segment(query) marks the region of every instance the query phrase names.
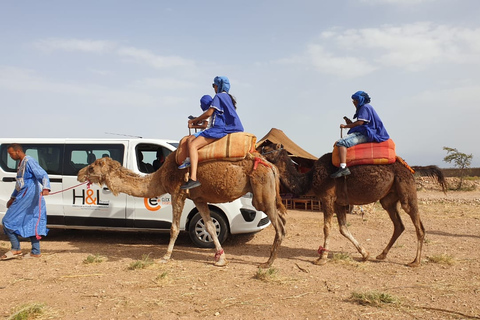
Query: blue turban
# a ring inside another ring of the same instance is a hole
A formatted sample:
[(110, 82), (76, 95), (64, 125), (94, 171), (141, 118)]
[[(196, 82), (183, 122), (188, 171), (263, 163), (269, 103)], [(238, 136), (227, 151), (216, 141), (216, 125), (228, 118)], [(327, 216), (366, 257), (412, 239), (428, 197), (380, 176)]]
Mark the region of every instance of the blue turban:
[(351, 98), (358, 101), (358, 105), (357, 108), (359, 108), (363, 106), (365, 104), (370, 102), (370, 98), (368, 94), (366, 92), (362, 91), (357, 91), (357, 92), (353, 94)]
[(209, 95), (204, 95), (200, 100), (200, 105), (202, 110), (205, 111), (209, 109), (213, 100), (211, 96)]
[(229, 80), (227, 77), (223, 76), (218, 76), (214, 78), (214, 84), (218, 86), (218, 93), (225, 92), (227, 92), (228, 93), (230, 89), (230, 85)]

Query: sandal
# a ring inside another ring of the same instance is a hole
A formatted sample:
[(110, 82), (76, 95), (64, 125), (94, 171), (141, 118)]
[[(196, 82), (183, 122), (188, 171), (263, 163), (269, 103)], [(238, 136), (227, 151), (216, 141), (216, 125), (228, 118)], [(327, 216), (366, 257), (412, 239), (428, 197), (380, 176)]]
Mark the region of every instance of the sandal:
[(13, 251), (11, 250), (7, 252), (1, 257), (0, 256), (0, 260), (7, 260), (14, 259), (18, 258), (22, 256), (22, 252), (20, 251)]
[(26, 259), (33, 258), (40, 258), (41, 256), (41, 254), (32, 254), (31, 252), (22, 257), (25, 259), (26, 257)]

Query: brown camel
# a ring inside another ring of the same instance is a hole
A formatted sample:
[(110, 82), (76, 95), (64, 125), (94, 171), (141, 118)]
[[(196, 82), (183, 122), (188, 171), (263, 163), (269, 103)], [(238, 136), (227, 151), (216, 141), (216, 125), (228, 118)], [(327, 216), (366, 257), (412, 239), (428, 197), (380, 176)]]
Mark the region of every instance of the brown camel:
[(169, 244), (166, 253), (163, 257), (163, 261), (168, 261), (171, 256), (175, 242), (179, 233), (179, 226), (181, 214), (187, 197), (193, 200), (205, 223), (208, 233), (212, 236), (216, 251), (215, 258), (215, 266), (223, 266), (227, 264), (225, 254), (217, 237), (215, 228), (211, 219), (208, 203), (220, 203), (233, 201), (249, 192), (253, 193), (252, 204), (257, 210), (265, 212), (276, 231), (275, 237), (268, 261), (260, 266), (267, 267), (271, 266), (276, 257), (278, 249), (285, 235), (285, 218), (286, 210), (281, 201), (279, 190), (280, 183), (278, 169), (270, 164), (259, 154), (248, 154), (244, 160), (236, 161), (210, 161), (199, 164), (198, 177), (202, 182), (202, 186), (186, 191), (179, 188), (186, 180), (188, 170), (179, 170), (175, 161), (175, 151), (168, 156), (162, 166), (155, 172), (145, 176), (141, 176), (121, 166), (119, 162), (106, 157), (97, 160), (79, 171), (77, 179), (81, 182), (87, 181), (107, 186), (114, 195), (125, 193), (132, 196), (149, 198), (159, 196), (166, 193), (170, 193), (172, 198), (172, 209), (173, 213)]
[[(332, 154), (328, 153), (319, 158), (309, 172), (302, 174), (297, 171), (289, 157), (287, 151), (280, 145), (272, 144), (263, 148), (262, 153), (268, 160), (276, 165), (280, 172), (281, 180), (285, 187), (295, 194), (302, 195), (312, 191), (321, 202), (321, 208), (324, 214), (324, 244), (319, 249), (320, 257), (313, 263), (318, 264), (325, 264), (327, 260), (332, 215), (336, 213), (341, 234), (351, 241), (365, 260), (369, 259), (369, 254), (352, 235), (346, 226), (346, 214), (350, 205), (363, 205), (379, 200), (382, 206), (389, 214), (394, 226), (394, 232), (383, 252), (375, 258), (383, 261), (399, 236), (405, 229), (397, 208), (398, 202), (410, 217), (416, 229), (417, 241), (417, 250), (415, 258), (408, 266), (419, 266), (424, 238), (425, 230), (420, 218), (418, 210), (416, 186), (412, 172), (397, 158), (396, 163), (385, 165), (362, 165), (350, 167), (351, 174), (345, 177), (333, 179), (329, 175), (338, 169), (332, 165)], [(426, 167), (412, 167), (420, 174), (436, 177), (444, 192), (446, 191), (446, 183), (442, 173), (436, 165)]]

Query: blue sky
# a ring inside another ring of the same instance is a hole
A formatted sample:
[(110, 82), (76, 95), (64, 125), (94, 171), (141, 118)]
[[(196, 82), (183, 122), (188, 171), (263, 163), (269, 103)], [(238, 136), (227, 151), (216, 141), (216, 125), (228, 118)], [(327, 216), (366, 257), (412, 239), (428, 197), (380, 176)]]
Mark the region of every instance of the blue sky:
[(186, 116), (200, 114), (199, 99), (204, 94), (214, 94), (211, 84), (216, 75), (230, 77), (232, 94), (237, 98), (239, 114), (246, 130), (261, 138), (273, 127), (280, 129), (304, 149), (318, 157), (331, 151), (333, 143), (340, 135), (339, 126), (344, 115), (352, 117), (355, 110), (350, 97), (357, 89), (366, 91), (397, 147), (397, 153), (413, 166), (435, 164), (446, 168), (444, 146), (455, 148), (464, 153), (473, 155), (473, 167), (480, 167), (480, 149), (476, 127), (480, 114), (480, 2), (475, 0), (390, 0), (284, 1), (280, 0), (232, 1), (141, 1), (103, 0), (63, 1), (0, 1), (0, 99), (3, 120), (0, 129), (1, 137), (117, 138), (119, 134), (156, 138), (179, 139), (188, 133)]

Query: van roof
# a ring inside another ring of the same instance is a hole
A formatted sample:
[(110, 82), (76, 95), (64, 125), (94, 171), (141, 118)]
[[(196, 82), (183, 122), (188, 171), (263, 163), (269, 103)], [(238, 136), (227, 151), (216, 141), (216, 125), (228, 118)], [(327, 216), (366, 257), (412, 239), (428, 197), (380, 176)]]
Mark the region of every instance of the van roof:
[(159, 139), (137, 138), (0, 138), (0, 144), (11, 143), (20, 143), (18, 144), (27, 143), (91, 143), (114, 142), (130, 142), (161, 143), (178, 143), (178, 140), (166, 139)]

